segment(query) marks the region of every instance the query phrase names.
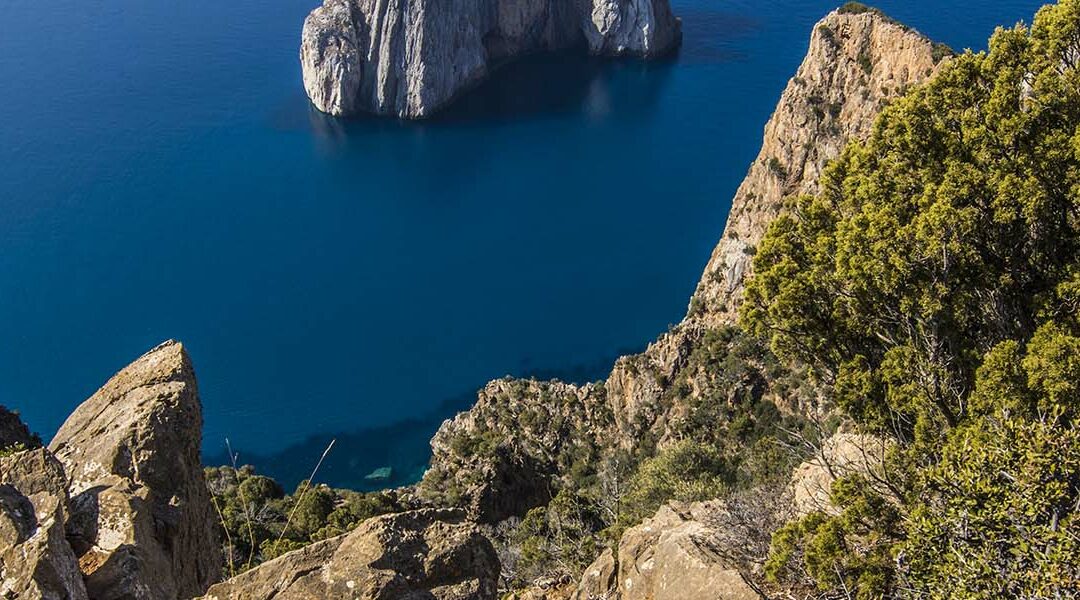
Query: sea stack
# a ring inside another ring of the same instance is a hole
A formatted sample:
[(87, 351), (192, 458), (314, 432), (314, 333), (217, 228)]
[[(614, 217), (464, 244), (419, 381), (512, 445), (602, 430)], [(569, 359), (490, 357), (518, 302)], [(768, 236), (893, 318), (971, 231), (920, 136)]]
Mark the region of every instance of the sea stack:
[(496, 67), (525, 54), (579, 47), (595, 55), (653, 58), (674, 50), (681, 38), (680, 22), (672, 13), (668, 0), (326, 0), (305, 19), (300, 52), (305, 90), (316, 109), (337, 116), (366, 112), (414, 120), (429, 116), (484, 78)]

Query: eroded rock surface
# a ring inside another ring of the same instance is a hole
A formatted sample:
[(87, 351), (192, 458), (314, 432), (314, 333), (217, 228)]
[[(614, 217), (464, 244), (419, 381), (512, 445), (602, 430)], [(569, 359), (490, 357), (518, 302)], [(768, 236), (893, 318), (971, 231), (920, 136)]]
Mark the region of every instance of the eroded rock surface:
[(760, 596), (727, 561), (718, 551), (716, 541), (721, 535), (711, 524), (713, 513), (724, 511), (723, 506), (715, 503), (696, 503), (689, 505), (674, 504), (662, 507), (654, 517), (624, 532), (619, 544), (616, 561), (609, 549), (586, 570), (574, 600), (757, 600)]
[(594, 54), (653, 57), (673, 49), (680, 37), (680, 27), (666, 0), (349, 0), (326, 0), (305, 19), (300, 54), (305, 89), (316, 109), (336, 116), (367, 112), (404, 118), (421, 118), (431, 115), (504, 62), (527, 53), (585, 46)]
[(735, 195), (723, 236), (710, 259), (692, 300), (692, 314), (708, 324), (729, 323), (735, 320), (745, 281), (750, 277), (752, 253), (764, 235), (769, 223), (781, 212), (786, 196), (815, 193), (827, 162), (837, 157), (850, 141), (867, 137), (876, 118), (887, 101), (928, 78), (949, 51), (917, 32), (872, 10), (856, 13), (833, 12), (815, 26), (807, 55), (795, 76), (789, 82), (765, 130), (761, 151)]
[(167, 600), (197, 596), (220, 577), (221, 559), (213, 511), (203, 475), (200, 454), (202, 415), (192, 364), (182, 345), (171, 341), (158, 346), (118, 373), (69, 417), (49, 446), (68, 472), (71, 500), (66, 532), (80, 562), (90, 597), (96, 600)]
[(817, 456), (799, 465), (792, 474), (790, 489), (794, 516), (799, 517), (818, 511), (836, 514), (837, 510), (830, 500), (830, 492), (833, 482), (838, 478), (855, 474), (881, 476), (880, 465), (884, 464), (884, 456), (890, 445), (885, 440), (870, 435), (840, 432), (833, 435), (824, 441)]
[(424, 509), (369, 519), (351, 532), (289, 553), (210, 588), (203, 600), (294, 600), (348, 598), (355, 600), (490, 600), (496, 597), (499, 564), (493, 547), (474, 525), (466, 521), (464, 512), (455, 510)]
[(22, 600), (85, 600), (87, 595), (76, 558), (65, 539), (64, 530), (65, 506), (67, 499), (66, 478), (61, 464), (44, 447), (0, 458), (0, 598), (18, 598)]

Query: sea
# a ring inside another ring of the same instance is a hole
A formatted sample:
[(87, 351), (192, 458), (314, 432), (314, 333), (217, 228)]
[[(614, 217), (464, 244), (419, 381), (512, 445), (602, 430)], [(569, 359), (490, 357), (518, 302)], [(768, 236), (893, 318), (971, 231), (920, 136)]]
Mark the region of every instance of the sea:
[[(467, 407), (486, 380), (507, 376), (589, 381), (603, 378), (617, 355), (637, 351), (684, 315), (691, 292), (723, 228), (735, 190), (758, 151), (765, 122), (805, 53), (813, 24), (837, 5), (837, 0), (672, 0), (683, 22), (684, 42), (678, 54), (653, 62), (588, 58), (578, 51), (530, 57), (508, 65), (437, 118), (419, 123), (372, 117), (337, 119), (315, 112), (303, 93), (298, 53), (301, 25), (317, 0), (5, 0), (0, 3), (0, 403), (14, 409), (47, 440), (72, 410), (122, 367), (164, 339), (184, 341), (195, 363), (205, 419), (204, 462), (250, 464), (290, 486), (307, 476), (331, 440), (337, 440), (316, 479), (334, 485), (373, 490), (418, 479), (429, 459), (428, 440), (442, 420)], [(982, 50), (995, 26), (1029, 21), (1041, 2), (1028, 0), (880, 0), (884, 12), (956, 49)]]

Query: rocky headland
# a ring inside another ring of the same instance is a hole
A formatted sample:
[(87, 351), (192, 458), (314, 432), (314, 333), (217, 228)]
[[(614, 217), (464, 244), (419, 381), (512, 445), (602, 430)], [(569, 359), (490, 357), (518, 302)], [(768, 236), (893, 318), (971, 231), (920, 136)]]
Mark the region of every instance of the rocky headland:
[(314, 106), (322, 112), (340, 116), (366, 112), (414, 120), (430, 116), (500, 66), (526, 54), (581, 47), (596, 55), (656, 57), (672, 50), (680, 42), (680, 25), (666, 0), (326, 0), (304, 22), (300, 54), (305, 89)]

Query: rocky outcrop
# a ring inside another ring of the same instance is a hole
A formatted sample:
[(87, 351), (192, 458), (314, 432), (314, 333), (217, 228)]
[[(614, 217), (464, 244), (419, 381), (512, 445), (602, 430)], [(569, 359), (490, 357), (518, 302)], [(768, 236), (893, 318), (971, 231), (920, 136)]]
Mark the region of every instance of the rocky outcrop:
[(814, 27), (807, 55), (795, 76), (789, 82), (765, 130), (761, 151), (735, 195), (723, 235), (708, 263), (691, 302), (691, 316), (711, 324), (735, 322), (744, 283), (751, 274), (751, 258), (769, 223), (781, 212), (786, 196), (817, 193), (819, 180), (826, 164), (838, 156), (849, 141), (866, 137), (883, 105), (906, 90), (928, 78), (949, 51), (921, 34), (890, 19), (874, 9), (845, 9), (831, 13)]
[(467, 522), (463, 511), (424, 509), (370, 519), (351, 532), (289, 553), (210, 588), (203, 600), (305, 600), (313, 598), (347, 598), (358, 600), (430, 599), (435, 600), (490, 600), (496, 597), (499, 566), (494, 548), (472, 523)]
[(215, 526), (215, 516), (205, 483), (200, 456), (202, 414), (192, 364), (182, 345), (171, 341), (158, 346), (118, 373), (69, 417), (48, 447), (67, 470), (71, 500), (66, 532), (79, 561), (90, 597), (96, 600), (165, 600), (197, 596), (220, 577), (221, 557)]
[(831, 484), (838, 478), (850, 475), (878, 475), (871, 480), (881, 478), (880, 465), (884, 464), (885, 453), (889, 447), (888, 441), (869, 435), (841, 432), (833, 435), (824, 441), (816, 456), (798, 466), (792, 474), (790, 489), (793, 516), (800, 517), (818, 511), (834, 514), (838, 512), (830, 499)]
[(27, 600), (85, 600), (87, 595), (77, 561), (64, 536), (65, 506), (67, 500), (66, 479), (62, 466), (45, 448), (40, 448), (0, 458), (0, 597)]
[(504, 379), (491, 382), (481, 390), (473, 408), (444, 423), (431, 441), (433, 455), (432, 466), (425, 476), (427, 500), (435, 504), (458, 504), (467, 508), (472, 518), (485, 523), (494, 523), (511, 516), (522, 515), (531, 508), (548, 503), (555, 477), (569, 456), (590, 454), (603, 444), (613, 425), (612, 415), (604, 400), (604, 387), (594, 385), (577, 386), (564, 383)]
[(624, 532), (618, 545), (617, 559), (609, 549), (587, 568), (574, 600), (757, 600), (760, 596), (718, 550), (717, 542), (721, 533), (710, 524), (716, 513), (725, 511), (723, 505), (716, 503), (696, 503), (689, 505), (671, 505), (662, 507), (654, 517)]
[(305, 89), (315, 108), (335, 116), (367, 112), (410, 119), (428, 117), (500, 65), (526, 53), (586, 46), (592, 53), (612, 56), (627, 55), (654, 57), (672, 49), (680, 38), (680, 27), (666, 0), (325, 0), (304, 22), (300, 54)]

